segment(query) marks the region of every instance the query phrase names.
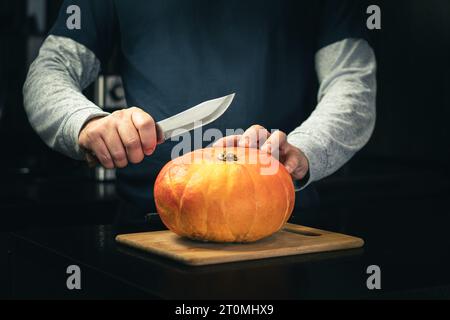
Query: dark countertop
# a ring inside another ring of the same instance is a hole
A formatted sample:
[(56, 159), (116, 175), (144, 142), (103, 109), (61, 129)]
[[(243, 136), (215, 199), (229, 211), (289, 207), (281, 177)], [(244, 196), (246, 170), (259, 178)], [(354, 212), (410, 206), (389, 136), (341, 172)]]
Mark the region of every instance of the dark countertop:
[(113, 182), (98, 182), (92, 179), (72, 177), (68, 178), (53, 178), (31, 177), (24, 175), (19, 175), (12, 177), (3, 177), (0, 182), (0, 231), (18, 230), (30, 227), (47, 226), (55, 226), (87, 224), (102, 224), (112, 222), (116, 209), (118, 200), (115, 186)]
[[(362, 249), (198, 267), (187, 267), (160, 257), (139, 252), (116, 244), (113, 237), (118, 233), (163, 229), (159, 219), (152, 220), (148, 225), (120, 227), (109, 224), (96, 224), (72, 226), (31, 226), (0, 234), (5, 264), (0, 267), (1, 279), (7, 284), (0, 294), (20, 298), (217, 298), (229, 299), (250, 298), (300, 299), (321, 298), (450, 298), (450, 239), (447, 232), (450, 225), (449, 181), (446, 173), (423, 172), (419, 174), (382, 175), (342, 180), (338, 177), (318, 186), (322, 202), (322, 207), (295, 211), (291, 222), (354, 235), (364, 238), (367, 244)], [(80, 265), (82, 272), (82, 291), (69, 291), (66, 287), (66, 267), (72, 264)], [(380, 266), (382, 290), (371, 291), (366, 288), (366, 267), (374, 264)], [(109, 208), (98, 207), (100, 215)], [(61, 205), (62, 214), (66, 208)]]

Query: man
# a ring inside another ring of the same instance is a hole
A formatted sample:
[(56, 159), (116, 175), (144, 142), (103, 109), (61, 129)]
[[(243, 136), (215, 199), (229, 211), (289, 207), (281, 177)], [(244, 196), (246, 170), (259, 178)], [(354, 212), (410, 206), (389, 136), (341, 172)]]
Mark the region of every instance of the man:
[[(303, 187), (333, 173), (354, 155), (369, 139), (375, 123), (375, 58), (372, 50), (364, 38), (364, 22), (358, 18), (365, 12), (350, 1), (246, 0), (193, 0), (189, 1), (171, 0), (131, 1), (107, 0), (73, 0), (64, 2), (59, 17), (31, 67), (24, 88), (25, 107), (32, 125), (49, 146), (75, 159), (92, 158), (92, 153), (105, 168), (118, 168), (117, 183), (121, 196), (144, 212), (154, 210), (151, 187), (159, 170), (170, 158), (170, 151), (175, 142), (167, 142), (157, 145), (155, 122), (203, 101), (235, 92), (236, 96), (232, 105), (222, 117), (207, 127), (219, 128), (224, 134), (228, 128), (248, 128), (243, 135), (234, 135), (215, 143), (230, 145), (235, 144), (267, 149), (271, 142), (278, 140), (280, 157), (291, 174)], [(103, 64), (107, 62), (112, 49), (120, 44), (121, 71), (128, 105), (133, 107), (109, 114), (103, 111), (84, 97), (81, 91), (95, 80)], [(81, 29), (68, 29), (66, 22), (69, 16), (66, 12), (69, 5), (78, 5), (81, 15)], [(317, 105), (313, 106), (314, 82), (319, 81)], [(271, 134), (271, 129), (280, 129)]]

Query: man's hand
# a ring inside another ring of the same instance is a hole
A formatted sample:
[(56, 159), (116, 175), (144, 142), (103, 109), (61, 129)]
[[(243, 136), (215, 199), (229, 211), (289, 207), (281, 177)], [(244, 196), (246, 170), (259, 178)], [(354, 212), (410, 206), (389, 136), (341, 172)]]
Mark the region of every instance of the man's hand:
[(278, 131), (271, 133), (263, 127), (259, 125), (253, 125), (245, 131), (243, 135), (231, 135), (218, 140), (212, 146), (234, 146), (255, 148), (259, 148), (260, 150), (271, 154), (280, 160), (294, 179), (303, 179), (308, 172), (309, 168), (308, 160), (301, 150), (288, 143), (286, 134), (284, 132)]
[(128, 165), (128, 163), (139, 163), (144, 159), (144, 155), (151, 155), (155, 150), (157, 143), (157, 135), (155, 122), (151, 116), (142, 110), (136, 107), (116, 111), (106, 117), (96, 118), (92, 119), (86, 123), (80, 132), (79, 137), (79, 143), (80, 147), (86, 150), (86, 159), (90, 165), (98, 161), (104, 168), (122, 168)]

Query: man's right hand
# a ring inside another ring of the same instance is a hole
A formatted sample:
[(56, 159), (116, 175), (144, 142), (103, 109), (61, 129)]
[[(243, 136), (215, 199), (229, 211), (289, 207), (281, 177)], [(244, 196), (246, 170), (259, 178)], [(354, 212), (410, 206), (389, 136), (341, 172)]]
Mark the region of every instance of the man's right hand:
[(104, 168), (122, 168), (128, 165), (128, 163), (139, 163), (144, 159), (144, 155), (151, 155), (155, 150), (157, 143), (157, 138), (156, 125), (152, 117), (147, 113), (136, 107), (115, 111), (110, 115), (103, 117), (94, 118), (87, 122), (81, 130), (79, 136), (79, 142), (80, 147), (86, 150), (86, 159), (90, 165), (98, 161)]

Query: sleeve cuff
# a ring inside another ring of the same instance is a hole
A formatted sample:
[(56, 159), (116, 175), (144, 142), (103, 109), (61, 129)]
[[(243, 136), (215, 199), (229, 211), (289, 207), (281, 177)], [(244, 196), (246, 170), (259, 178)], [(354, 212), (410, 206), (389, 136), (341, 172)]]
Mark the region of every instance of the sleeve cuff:
[(66, 147), (67, 154), (74, 159), (80, 160), (84, 160), (84, 153), (81, 149), (78, 144), (78, 140), (79, 134), (82, 128), (86, 122), (96, 117), (100, 117), (109, 115), (109, 113), (102, 111), (99, 107), (95, 106), (88, 106), (90, 107), (83, 108), (76, 111), (69, 116), (63, 128), (63, 134), (64, 144)]
[(309, 167), (309, 178), (305, 182), (301, 181), (297, 181), (295, 184), (296, 189), (299, 190), (306, 188), (309, 184), (320, 179), (325, 175), (326, 169), (328, 165), (328, 160), (327, 153), (326, 149), (320, 141), (312, 135), (306, 132), (300, 131), (293, 131), (288, 135), (287, 142), (300, 149), (305, 155), (308, 161)]

